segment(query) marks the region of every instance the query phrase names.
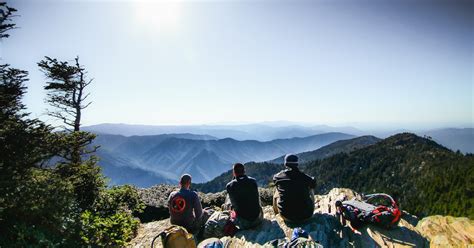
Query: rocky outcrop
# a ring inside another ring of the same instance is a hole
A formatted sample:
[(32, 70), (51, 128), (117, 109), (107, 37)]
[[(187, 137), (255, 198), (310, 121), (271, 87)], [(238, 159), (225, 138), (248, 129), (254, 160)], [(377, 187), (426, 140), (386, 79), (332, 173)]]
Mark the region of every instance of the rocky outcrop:
[[(435, 229), (422, 229), (424, 221), (420, 221), (417, 228), (409, 223), (416, 223), (416, 217), (408, 215), (404, 216), (397, 227), (390, 230), (386, 230), (372, 225), (366, 225), (359, 229), (360, 234), (355, 234), (349, 227), (341, 225), (335, 214), (334, 204), (337, 200), (354, 198), (360, 198), (359, 194), (349, 189), (335, 188), (325, 195), (319, 195), (315, 196), (315, 213), (312, 219), (305, 224), (299, 226), (307, 230), (312, 239), (317, 241), (325, 247), (429, 247), (430, 243), (423, 235), (430, 236), (426, 230), (432, 230), (431, 233), (436, 233)], [(228, 242), (228, 247), (260, 247), (269, 241), (280, 238), (291, 237), (292, 231), (295, 226), (285, 223), (279, 215), (275, 215), (271, 206), (263, 206), (264, 216), (264, 220), (261, 225), (253, 229), (240, 231), (233, 237), (225, 237), (221, 239)], [(142, 224), (136, 237), (130, 242), (130, 247), (150, 247), (152, 239), (163, 230), (170, 225), (169, 219)], [(473, 233), (472, 228), (472, 221), (467, 223), (459, 222), (468, 225), (461, 227), (468, 233)], [(459, 227), (455, 223), (450, 230), (444, 230), (447, 232), (453, 232)], [(207, 201), (212, 199), (217, 195), (206, 195), (210, 198), (202, 201)], [(271, 194), (271, 191), (267, 190), (263, 194)], [(161, 242), (157, 242), (157, 247), (161, 247)], [(454, 242), (454, 240), (448, 238), (448, 242)], [(460, 235), (456, 240), (462, 240)], [(471, 242), (467, 239), (463, 240), (467, 242)], [(455, 246), (457, 243), (449, 243)]]
[[(167, 185), (162, 185), (157, 185), (150, 188), (142, 189), (138, 189), (139, 194), (146, 207), (143, 213), (137, 215), (142, 223), (161, 220), (169, 217), (167, 198), (172, 191), (179, 189), (175, 186)], [(209, 193), (205, 194), (201, 192), (198, 192), (203, 207), (214, 207), (221, 206), (225, 201), (226, 195), (225, 191), (215, 193)], [(272, 203), (272, 198), (273, 194), (271, 190), (266, 188), (259, 188), (260, 197), (262, 206), (271, 205)]]
[(441, 216), (437, 215), (424, 218), (417, 224), (416, 228), (421, 234), (429, 239), (430, 243), (430, 247), (474, 247), (474, 221), (467, 218), (463, 218), (459, 217), (457, 218), (449, 216)]

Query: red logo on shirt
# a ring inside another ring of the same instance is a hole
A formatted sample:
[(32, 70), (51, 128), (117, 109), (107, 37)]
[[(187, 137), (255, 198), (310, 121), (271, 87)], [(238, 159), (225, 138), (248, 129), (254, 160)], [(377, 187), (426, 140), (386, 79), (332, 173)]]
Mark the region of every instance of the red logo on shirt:
[(177, 213), (182, 213), (184, 210), (186, 206), (186, 202), (184, 198), (180, 196), (177, 196), (173, 198), (171, 202), (171, 208), (172, 212)]

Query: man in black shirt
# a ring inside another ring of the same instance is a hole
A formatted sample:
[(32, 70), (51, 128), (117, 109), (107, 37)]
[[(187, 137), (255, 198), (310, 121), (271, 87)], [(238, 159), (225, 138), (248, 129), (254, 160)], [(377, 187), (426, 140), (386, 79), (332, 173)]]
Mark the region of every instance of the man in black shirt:
[(263, 219), (263, 215), (259, 197), (258, 187), (255, 179), (245, 175), (245, 167), (240, 163), (236, 163), (233, 167), (233, 171), (234, 179), (227, 184), (226, 188), (228, 195), (227, 206), (234, 210), (237, 216), (236, 221), (236, 225), (241, 229), (247, 229), (259, 225)]
[(285, 165), (288, 169), (282, 171), (273, 176), (273, 180), (276, 187), (273, 203), (273, 207), (276, 214), (279, 213), (286, 220), (292, 222), (303, 222), (312, 217), (314, 210), (314, 199), (313, 190), (316, 185), (315, 179), (298, 170), (298, 156), (291, 154), (285, 155)]

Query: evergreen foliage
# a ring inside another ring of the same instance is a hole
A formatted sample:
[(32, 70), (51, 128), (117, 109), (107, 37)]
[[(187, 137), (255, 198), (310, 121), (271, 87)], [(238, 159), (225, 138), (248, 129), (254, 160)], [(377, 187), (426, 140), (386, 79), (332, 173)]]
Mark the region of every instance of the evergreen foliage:
[(134, 214), (141, 213), (145, 207), (139, 197), (137, 190), (130, 186), (126, 185), (124, 186), (116, 187), (100, 192), (100, 196), (95, 203), (92, 211), (88, 210), (84, 211), (81, 216), (82, 227), (81, 234), (81, 238), (86, 244), (91, 245), (105, 247), (118, 247), (125, 246), (128, 241), (135, 236), (139, 223), (138, 219), (130, 218), (130, 214)]
[[(142, 212), (143, 206), (134, 187), (126, 186), (107, 189), (95, 156), (85, 156), (92, 152), (86, 149), (95, 137), (92, 133), (80, 131), (80, 112), (70, 112), (66, 109), (58, 108), (57, 117), (68, 115), (74, 118), (74, 129), (54, 133), (54, 128), (37, 119), (30, 117), (22, 100), (26, 90), (25, 82), (28, 81), (28, 72), (5, 65), (0, 65), (0, 234), (0, 247), (113, 247), (124, 246), (134, 235), (139, 224), (132, 214)], [(15, 26), (10, 20), (15, 10), (0, 2), (0, 38), (8, 37), (7, 31)], [(48, 102), (62, 106), (72, 95), (56, 85), (50, 84), (44, 88), (48, 90), (55, 88), (55, 93), (48, 95)], [(63, 64), (55, 64), (52, 76), (58, 71), (68, 71), (70, 68)], [(83, 68), (76, 61), (74, 72), (83, 72)], [(78, 96), (69, 100), (77, 103), (78, 99), (84, 100), (86, 96)], [(62, 158), (55, 164), (51, 163), (58, 158)], [(78, 105), (82, 109), (88, 105)], [(58, 62), (54, 58), (50, 61)], [(46, 71), (50, 68), (42, 67)], [(81, 79), (75, 81), (80, 84)]]
[(305, 171), (315, 177), (318, 184), (319, 192), (325, 192), (334, 187), (346, 187), (364, 193), (384, 192), (390, 194), (398, 199), (401, 207), (411, 213), (420, 216), (424, 216), (438, 214), (443, 215), (464, 216), (474, 218), (474, 169), (474, 158), (471, 154), (465, 155), (448, 150), (429, 139), (419, 137), (413, 134), (405, 133), (390, 137), (375, 145), (347, 154), (339, 154), (324, 160), (315, 161), (306, 165)]

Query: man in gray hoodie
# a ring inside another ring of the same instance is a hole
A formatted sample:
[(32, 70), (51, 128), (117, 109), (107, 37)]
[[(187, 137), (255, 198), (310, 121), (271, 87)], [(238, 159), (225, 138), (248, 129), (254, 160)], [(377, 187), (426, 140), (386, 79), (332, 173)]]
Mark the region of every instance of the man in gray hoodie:
[(169, 210), (170, 216), (170, 220), (171, 224), (178, 225), (186, 228), (190, 233), (195, 234), (199, 232), (201, 225), (203, 212), (200, 200), (196, 192), (190, 190), (191, 182), (191, 176), (188, 174), (183, 174), (180, 179), (180, 189), (172, 192), (169, 196), (168, 201)]

